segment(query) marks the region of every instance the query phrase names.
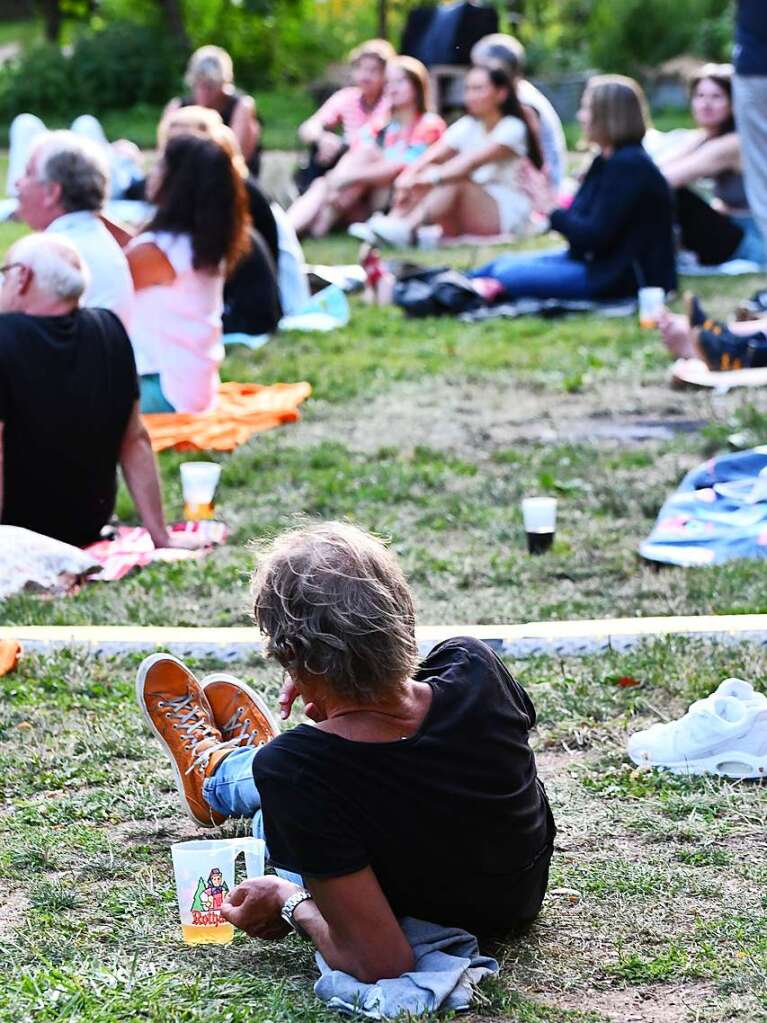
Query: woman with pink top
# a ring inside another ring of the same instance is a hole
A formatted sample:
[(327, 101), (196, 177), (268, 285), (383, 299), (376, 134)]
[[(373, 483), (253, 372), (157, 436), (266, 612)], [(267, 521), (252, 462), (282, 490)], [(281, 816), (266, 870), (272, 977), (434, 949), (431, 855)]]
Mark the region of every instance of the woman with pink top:
[[(358, 144), (343, 156), (332, 170), (314, 182), (310, 191), (288, 210), (296, 233), (322, 237), (337, 224), (368, 217), (372, 211), (387, 204), (391, 186), (400, 173), (443, 135), (446, 125), (441, 117), (430, 111), (430, 85), (428, 71), (421, 61), (403, 55), (390, 61), (387, 69), (385, 95), (389, 108), (386, 116), (372, 121), (360, 132)], [(312, 196), (314, 205), (307, 203)]]
[(223, 289), (225, 277), (249, 247), (247, 199), (243, 182), (227, 152), (213, 140), (192, 136), (171, 138), (147, 183), (149, 197), (158, 208), (148, 228), (129, 242), (126, 252), (136, 292), (130, 329), (140, 381), (142, 412), (205, 412), (215, 404), (219, 382), (218, 369), (223, 359), (222, 326)]

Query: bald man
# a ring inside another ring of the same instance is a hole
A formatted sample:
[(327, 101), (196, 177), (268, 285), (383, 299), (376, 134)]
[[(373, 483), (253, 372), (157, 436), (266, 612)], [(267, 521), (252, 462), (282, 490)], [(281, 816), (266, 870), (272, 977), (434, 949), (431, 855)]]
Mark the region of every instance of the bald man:
[(80, 546), (96, 541), (113, 514), (117, 488), (116, 469), (119, 464), (142, 521), (156, 546), (174, 546), (164, 520), (157, 468), (147, 432), (139, 416), (136, 370), (130, 341), (119, 318), (108, 310), (79, 308), (89, 277), (73, 244), (64, 238), (47, 233), (26, 236), (11, 247), (0, 272), (0, 520)]

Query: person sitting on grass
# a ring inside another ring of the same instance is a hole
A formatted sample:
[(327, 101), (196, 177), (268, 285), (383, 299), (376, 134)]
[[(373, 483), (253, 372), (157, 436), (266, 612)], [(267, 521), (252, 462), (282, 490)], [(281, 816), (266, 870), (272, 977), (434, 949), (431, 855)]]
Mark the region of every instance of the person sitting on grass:
[[(298, 130), (300, 140), (310, 147), (309, 164), (298, 172), (297, 183), (301, 192), (307, 192), (313, 182), (335, 166), (344, 153), (356, 146), (365, 127), (373, 120), (385, 120), (388, 114), (388, 103), (384, 90), (387, 63), (395, 57), (395, 49), (385, 39), (371, 39), (360, 44), (351, 51), (348, 57), (353, 83), (334, 92), (313, 115), (301, 124)], [(317, 194), (307, 198), (306, 208), (301, 210), (301, 217), (311, 219), (310, 210), (317, 209)]]
[(250, 248), (247, 198), (243, 179), (227, 150), (211, 139), (190, 135), (170, 138), (148, 182), (148, 193), (157, 210), (146, 229), (127, 244), (126, 252), (136, 294), (130, 330), (141, 384), (141, 408), (144, 413), (205, 412), (215, 405), (219, 381), (218, 370), (224, 356), (221, 340), (224, 280)]
[(634, 297), (641, 286), (658, 286), (669, 292), (676, 284), (671, 194), (665, 179), (641, 145), (648, 123), (646, 102), (639, 83), (622, 76), (600, 76), (590, 79), (582, 99), (578, 117), (586, 140), (599, 150), (569, 208), (560, 210), (552, 201), (538, 203), (548, 214), (551, 228), (561, 233), (569, 243), (569, 249), (523, 253), (506, 253), (471, 273), (478, 293), (487, 300), (528, 298), (578, 300)]
[(80, 308), (79, 303), (87, 285), (87, 270), (73, 243), (52, 233), (27, 235), (10, 247), (0, 273), (0, 522), (25, 528), (80, 547), (96, 541), (113, 514), (117, 490), (116, 471), (118, 462), (141, 519), (156, 547), (198, 546), (198, 540), (170, 536), (164, 520), (159, 479), (151, 444), (139, 413), (137, 376), (130, 342), (121, 321), (109, 310)]
[[(765, 261), (765, 242), (749, 207), (742, 171), (741, 144), (734, 119), (732, 89), (733, 69), (731, 65), (706, 64), (700, 70), (691, 82), (691, 113), (697, 128), (685, 133), (682, 141), (667, 152), (662, 151), (656, 156), (653, 151), (653, 136), (644, 141), (674, 191), (676, 215), (682, 249), (693, 254), (701, 265), (715, 265), (740, 258), (762, 265)], [(702, 182), (713, 181), (713, 203), (692, 189)]]
[(205, 107), (216, 111), (221, 117), (224, 124), (232, 129), (251, 173), (258, 178), (261, 158), (261, 126), (258, 118), (254, 98), (235, 88), (232, 58), (227, 51), (218, 46), (206, 45), (196, 50), (189, 59), (184, 80), (190, 91), (188, 95), (173, 98), (165, 107), (163, 118), (173, 111), (192, 105)]
[(767, 366), (767, 310), (751, 313), (748, 319), (738, 320), (728, 323), (714, 319), (707, 314), (696, 297), (688, 293), (685, 297), (686, 313), (677, 315), (665, 309), (659, 320), (659, 327), (663, 341), (671, 355), (678, 359), (702, 359), (711, 371), (724, 371)]
[(421, 62), (411, 57), (396, 57), (387, 65), (385, 93), (390, 112), (382, 122), (371, 122), (360, 132), (358, 145), (343, 156), (335, 167), (322, 177), (315, 180), (310, 189), (287, 213), (299, 235), (309, 233), (315, 237), (323, 237), (340, 221), (358, 220), (370, 214), (372, 207), (385, 205), (391, 185), (401, 172), (441, 137), (445, 130), (445, 123), (437, 114), (430, 112), (430, 84), (427, 70)]
[[(467, 234), (484, 236), (521, 232), (528, 226), (532, 209), (526, 183), (530, 174), (539, 172), (544, 163), (530, 114), (521, 106), (512, 81), (504, 69), (499, 67), (475, 67), (466, 75), (464, 96), (467, 114), (449, 127), (442, 137), (405, 168), (395, 181), (395, 203), (389, 215), (375, 214), (367, 221), (366, 241), (378, 240), (394, 246), (405, 246), (431, 237), (430, 227), (446, 237)], [(360, 238), (363, 233), (359, 228), (353, 233)]]
[(515, 37), (500, 33), (494, 33), (479, 40), (471, 49), (471, 61), (472, 65), (502, 66), (513, 81), (516, 92), (521, 104), (532, 116), (538, 131), (544, 163), (543, 170), (552, 188), (557, 191), (562, 185), (566, 171), (567, 148), (563, 127), (559, 116), (551, 103), (524, 75), (526, 55), (524, 47)]
[(268, 651), (288, 673), (279, 698), (283, 719), (300, 699), (310, 721), (280, 734), (263, 701), (249, 687), (226, 674), (199, 680), (179, 661), (167, 654), (153, 654), (140, 666), (135, 687), (143, 715), (172, 761), (183, 807), (201, 827), (220, 825), (229, 817), (254, 817), (254, 834), (266, 837), (269, 859), (279, 873), (238, 884), (222, 907), (224, 918), (253, 937), (280, 938), (292, 927), (310, 938), (330, 966), (366, 982), (402, 975), (415, 960), (397, 918), (408, 916), (497, 938), (537, 916), (546, 889), (555, 825), (527, 738), (537, 716), (528, 696), (488, 645), (465, 636), (440, 643), (419, 665), (413, 599), (398, 562), (379, 540), (352, 525), (329, 521), (278, 536), (256, 570), (253, 588), (255, 622), (268, 639)]
[(23, 173), (17, 181), (19, 218), (35, 231), (51, 231), (67, 237), (77, 249), (88, 270), (89, 278), (82, 305), (113, 310), (128, 326), (133, 302), (133, 285), (125, 255), (102, 221), (101, 214), (108, 193), (109, 169), (101, 149), (93, 142), (68, 130), (44, 133), (32, 146)]

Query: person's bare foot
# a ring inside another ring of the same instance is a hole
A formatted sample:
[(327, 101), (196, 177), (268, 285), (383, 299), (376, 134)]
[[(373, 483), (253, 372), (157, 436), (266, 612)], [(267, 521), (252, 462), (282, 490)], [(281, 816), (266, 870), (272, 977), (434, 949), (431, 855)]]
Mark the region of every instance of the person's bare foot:
[(664, 311), (659, 319), (658, 325), (664, 343), (671, 355), (677, 358), (700, 358), (700, 353), (697, 345), (696, 330), (690, 326), (687, 316)]

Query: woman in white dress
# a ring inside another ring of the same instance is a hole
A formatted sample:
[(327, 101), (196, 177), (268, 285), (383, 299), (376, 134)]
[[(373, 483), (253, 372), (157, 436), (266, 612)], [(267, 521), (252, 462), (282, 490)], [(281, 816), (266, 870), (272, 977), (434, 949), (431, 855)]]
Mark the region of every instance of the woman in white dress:
[(418, 240), (420, 230), (428, 225), (436, 225), (444, 235), (493, 235), (520, 232), (527, 226), (532, 209), (525, 178), (540, 171), (543, 161), (536, 128), (518, 100), (513, 82), (500, 67), (474, 67), (467, 75), (465, 85), (465, 103), (467, 114), (448, 128), (444, 135), (399, 175), (395, 182), (395, 205), (388, 216), (376, 215), (367, 222), (369, 232), (375, 239), (395, 245), (412, 244)]

